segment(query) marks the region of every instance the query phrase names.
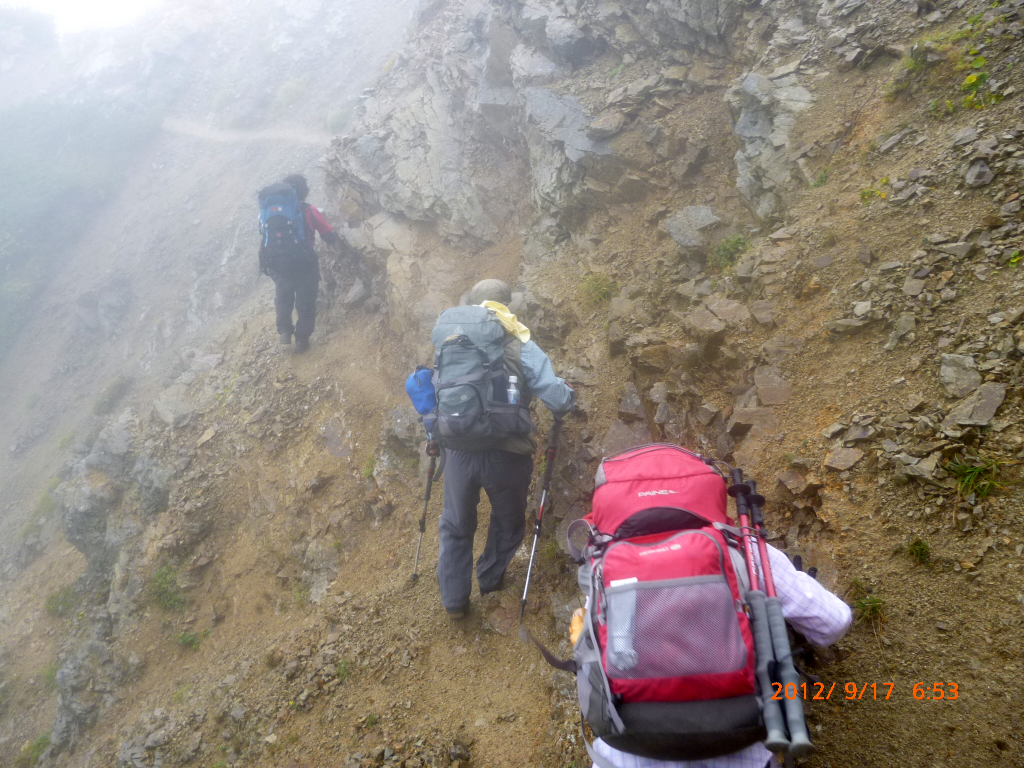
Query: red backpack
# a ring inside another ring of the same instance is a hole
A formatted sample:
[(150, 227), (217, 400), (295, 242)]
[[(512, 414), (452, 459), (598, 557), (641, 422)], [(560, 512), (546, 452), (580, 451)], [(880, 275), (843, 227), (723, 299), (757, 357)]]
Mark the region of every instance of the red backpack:
[(754, 642), (743, 596), (747, 587), (736, 575), (744, 570), (726, 510), (726, 481), (710, 462), (675, 445), (647, 445), (604, 459), (598, 471), (591, 513), (572, 527), (590, 526), (586, 548), (569, 547), (581, 562), (580, 583), (588, 598), (583, 630), (574, 648), (580, 708), (595, 734), (616, 749), (651, 758), (667, 760), (701, 759), (733, 753), (766, 737), (756, 689)]

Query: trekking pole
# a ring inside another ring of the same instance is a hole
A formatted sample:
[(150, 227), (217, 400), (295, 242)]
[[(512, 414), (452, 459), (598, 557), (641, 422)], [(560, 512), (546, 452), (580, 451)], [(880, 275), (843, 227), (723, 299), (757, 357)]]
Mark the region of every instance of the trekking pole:
[(763, 703), (763, 713), (767, 734), (764, 744), (772, 752), (783, 752), (789, 748), (782, 708), (778, 699), (773, 698), (773, 691), (770, 669), (775, 660), (771, 631), (766, 606), (765, 594), (760, 589), (750, 537), (752, 533), (747, 498), (750, 488), (743, 483), (742, 469), (734, 468), (730, 471), (733, 483), (728, 492), (735, 499), (743, 551), (748, 573), (749, 587), (745, 597), (750, 609), (756, 656), (755, 674)]
[(535, 527), (535, 536), (532, 547), (521, 604), (520, 621), (522, 621), (525, 609), (538, 538), (540, 534), (546, 499), (549, 491), (557, 445), (562, 425), (562, 415), (554, 415), (554, 423), (552, 427), (547, 450), (541, 497)]
[(802, 702), (796, 694), (791, 698), (785, 695), (789, 684), (794, 684), (794, 691), (799, 691), (800, 677), (794, 665), (780, 599), (777, 597), (767, 549), (766, 534), (761, 507), (765, 497), (758, 495), (755, 481), (749, 479), (748, 484), (751, 490), (749, 501), (765, 585), (767, 618), (770, 629), (777, 672), (784, 697), (785, 714), (790, 742), (788, 751), (796, 757), (801, 757), (815, 750), (808, 733)]
[[(419, 523), (419, 535), (414, 564), (414, 569), (410, 579), (414, 582), (418, 580), (418, 565), (423, 537), (425, 532), (425, 527), (428, 508), (431, 495), (432, 485), (434, 479), (437, 460), (437, 456), (431, 456), (428, 471), (423, 511)], [(442, 461), (441, 465), (443, 470), (444, 460), (442, 454)]]

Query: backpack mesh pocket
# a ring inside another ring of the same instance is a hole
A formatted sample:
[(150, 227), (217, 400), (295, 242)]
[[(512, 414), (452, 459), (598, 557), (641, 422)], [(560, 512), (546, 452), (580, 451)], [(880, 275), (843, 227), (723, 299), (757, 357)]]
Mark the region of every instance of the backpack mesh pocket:
[(606, 650), (606, 668), (610, 679), (672, 678), (731, 672), (742, 669), (747, 664), (747, 651), (737, 618), (734, 600), (725, 576), (714, 575), (622, 584), (608, 587), (605, 592), (607, 637)]

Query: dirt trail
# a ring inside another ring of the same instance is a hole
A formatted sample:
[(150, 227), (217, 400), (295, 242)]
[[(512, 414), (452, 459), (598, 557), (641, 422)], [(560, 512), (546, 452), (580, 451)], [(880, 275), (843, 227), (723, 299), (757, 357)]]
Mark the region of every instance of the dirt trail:
[(182, 134), (211, 142), (226, 143), (271, 142), (314, 145), (321, 148), (330, 143), (332, 136), (326, 133), (317, 133), (298, 129), (276, 128), (247, 131), (216, 128), (202, 123), (182, 118), (169, 117), (164, 119), (161, 128), (166, 132)]

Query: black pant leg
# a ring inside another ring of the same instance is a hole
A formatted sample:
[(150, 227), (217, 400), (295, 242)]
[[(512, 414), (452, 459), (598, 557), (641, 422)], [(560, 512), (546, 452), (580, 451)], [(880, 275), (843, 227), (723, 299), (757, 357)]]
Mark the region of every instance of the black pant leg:
[(298, 273), (294, 291), (297, 314), (297, 321), (295, 325), (295, 334), (296, 340), (308, 340), (315, 328), (316, 310), (316, 303), (320, 278), (318, 263), (315, 260), (302, 266)]
[(293, 309), (295, 304), (296, 288), (295, 276), (292, 272), (276, 271), (272, 275), (275, 285), (275, 302), (277, 330), (279, 334), (292, 334), (295, 329), (293, 323)]
[(444, 477), (444, 505), (439, 524), (440, 540), (438, 566), (438, 580), (442, 602), (446, 609), (462, 609), (468, 604), (472, 588), (473, 550), (474, 535), (477, 527), (477, 510), (481, 485), (478, 477), (483, 451), (458, 451), (448, 449)]
[(486, 545), (476, 564), (478, 585), (483, 593), (495, 588), (525, 537), (525, 514), (533, 466), (532, 456), (497, 450), (480, 452), (484, 460), (483, 485), (491, 504), (491, 512)]

